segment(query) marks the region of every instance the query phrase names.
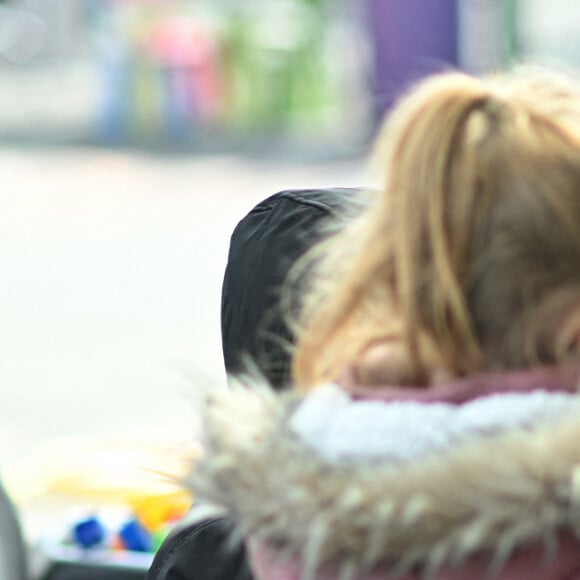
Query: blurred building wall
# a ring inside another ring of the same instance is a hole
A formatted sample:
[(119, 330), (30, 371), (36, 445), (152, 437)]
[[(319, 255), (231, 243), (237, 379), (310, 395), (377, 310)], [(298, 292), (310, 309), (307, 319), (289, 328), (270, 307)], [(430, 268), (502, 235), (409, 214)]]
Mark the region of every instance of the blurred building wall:
[(53, 59), (68, 58), (75, 58), (86, 51), (88, 40), (86, 16), (86, 4), (81, 0), (17, 0), (9, 5), (14, 8), (29, 12), (38, 17), (45, 25), (45, 34), (42, 45), (35, 58), (35, 62)]
[(457, 13), (456, 0), (367, 0), (367, 26), (370, 33), (373, 49), (373, 61), (372, 90), (376, 113), (380, 116), (404, 88), (413, 81), (428, 73), (450, 67), (458, 64), (457, 43)]
[(462, 69), (475, 74), (479, 74), (503, 69), (512, 62), (516, 49), (516, 5), (514, 0), (458, 0), (457, 4), (458, 10), (458, 63)]

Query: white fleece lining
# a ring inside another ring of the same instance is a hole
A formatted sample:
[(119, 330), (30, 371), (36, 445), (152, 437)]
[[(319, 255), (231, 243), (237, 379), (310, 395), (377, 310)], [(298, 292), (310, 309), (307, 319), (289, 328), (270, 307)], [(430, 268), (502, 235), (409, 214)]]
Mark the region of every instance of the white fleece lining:
[(412, 401), (385, 402), (377, 401), (356, 401), (336, 385), (327, 385), (316, 390), (303, 401), (290, 420), (290, 427), (306, 444), (327, 460), (336, 461), (346, 458), (378, 458), (395, 462), (415, 461), (479, 438), (515, 429), (530, 429), (559, 419), (579, 407), (578, 399), (574, 394), (541, 390), (525, 393), (500, 393), (482, 397), (460, 405), (444, 403), (423, 403)]

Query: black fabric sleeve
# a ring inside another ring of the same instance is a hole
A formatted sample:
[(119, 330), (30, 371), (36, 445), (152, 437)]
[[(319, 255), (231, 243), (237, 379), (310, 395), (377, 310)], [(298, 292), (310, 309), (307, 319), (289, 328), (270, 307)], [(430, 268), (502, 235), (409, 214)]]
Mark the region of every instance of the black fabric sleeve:
[(293, 263), (320, 239), (324, 220), (355, 214), (360, 210), (359, 189), (331, 188), (330, 189), (290, 190), (278, 193), (257, 204), (239, 223), (231, 236), (228, 260), (223, 283), (221, 312), (222, 344), (226, 371), (232, 376), (244, 370), (244, 359), (249, 358), (275, 389), (288, 387), (290, 377), (290, 353), (293, 339), (280, 306), (280, 292)]
[[(239, 223), (231, 236), (228, 260), (223, 283), (221, 319), (223, 351), (227, 373), (234, 374), (244, 370), (245, 357), (249, 357), (275, 389), (288, 386), (290, 375), (290, 351), (288, 347), (293, 341), (279, 302), (280, 290), (291, 267), (300, 256), (319, 240), (323, 220), (335, 217), (341, 219), (356, 215), (362, 208), (357, 189), (333, 189), (294, 190), (277, 193), (258, 204)], [(228, 541), (234, 524), (228, 519), (211, 520), (182, 529), (171, 535), (160, 548), (145, 580), (253, 580), (244, 545), (231, 548)]]
[(214, 519), (187, 527), (169, 536), (158, 551), (145, 580), (254, 580), (246, 558), (245, 546), (241, 544), (234, 547), (228, 542), (233, 528), (232, 521), (225, 519)]

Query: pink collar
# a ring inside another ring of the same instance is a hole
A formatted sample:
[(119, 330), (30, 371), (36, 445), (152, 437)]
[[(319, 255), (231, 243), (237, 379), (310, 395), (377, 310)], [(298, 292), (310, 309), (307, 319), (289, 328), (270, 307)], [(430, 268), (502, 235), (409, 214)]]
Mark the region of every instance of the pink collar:
[(580, 387), (580, 367), (576, 365), (558, 367), (539, 367), (535, 369), (528, 370), (497, 373), (483, 373), (449, 383), (445, 383), (426, 387), (404, 387), (396, 386), (374, 387), (354, 387), (347, 389), (355, 399), (396, 401), (445, 402), (458, 405), (480, 397), (496, 393), (519, 392), (528, 392), (540, 389), (545, 391), (568, 392), (578, 391)]

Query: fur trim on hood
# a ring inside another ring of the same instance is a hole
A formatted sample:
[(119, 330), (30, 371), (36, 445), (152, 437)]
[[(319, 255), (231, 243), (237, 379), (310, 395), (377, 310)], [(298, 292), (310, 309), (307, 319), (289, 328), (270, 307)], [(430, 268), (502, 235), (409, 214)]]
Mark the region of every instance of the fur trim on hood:
[[(568, 531), (580, 537), (580, 395), (569, 392), (570, 406), (555, 419), (514, 424), (480, 433), (446, 449), (402, 461), (356, 453), (330, 458), (312, 444), (296, 426), (296, 415), (308, 401), (292, 395), (278, 395), (265, 388), (238, 388), (211, 396), (206, 411), (207, 453), (194, 467), (187, 481), (199, 499), (220, 507), (239, 524), (239, 537), (250, 537), (275, 548), (285, 556), (300, 559), (304, 578), (311, 578), (320, 567), (331, 565), (358, 574), (384, 565), (397, 574), (419, 569), (430, 575), (443, 567), (460, 565), (475, 554), (488, 553), (493, 569), (498, 571), (517, 549), (541, 542), (548, 552), (555, 549), (557, 534)], [(388, 407), (389, 401), (377, 402)]]

